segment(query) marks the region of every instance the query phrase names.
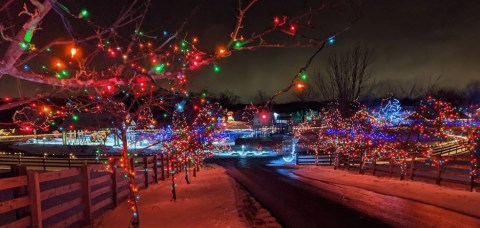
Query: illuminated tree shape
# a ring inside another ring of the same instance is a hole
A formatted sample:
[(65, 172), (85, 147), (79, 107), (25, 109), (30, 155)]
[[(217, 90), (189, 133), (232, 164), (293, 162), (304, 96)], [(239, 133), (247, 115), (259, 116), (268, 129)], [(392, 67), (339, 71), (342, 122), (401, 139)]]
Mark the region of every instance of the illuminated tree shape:
[(259, 112), (259, 108), (252, 104), (247, 106), (242, 110), (242, 121), (246, 122), (249, 126), (253, 125), (253, 123), (255, 116), (257, 116)]
[(227, 110), (222, 107), (219, 103), (214, 103), (206, 106), (201, 109), (198, 113), (192, 125), (195, 130), (195, 138), (198, 143), (197, 143), (195, 148), (193, 148), (195, 157), (194, 160), (195, 166), (198, 170), (198, 167), (204, 158), (211, 156), (214, 152), (225, 151), (230, 150), (230, 147), (224, 143), (226, 140), (226, 136), (221, 134), (221, 131), (226, 123), (223, 122), (223, 117), (225, 117)]
[(404, 119), (404, 114), (399, 100), (393, 97), (392, 97), (382, 101), (379, 112), (378, 113), (378, 117), (388, 125), (398, 125), (402, 120), (403, 117)]
[(16, 125), (20, 126), (21, 130), (28, 131), (44, 130), (48, 130), (50, 126), (53, 122), (53, 117), (51, 113), (50, 113), (48, 109), (42, 110), (38, 110), (36, 107), (26, 106), (21, 109), (16, 111), (13, 116), (13, 121)]
[(458, 118), (458, 112), (455, 111), (450, 103), (437, 99), (430, 97), (429, 96), (426, 100), (422, 100), (416, 112), (417, 116), (413, 116), (413, 123), (420, 132), (427, 137), (432, 139), (443, 140), (448, 138), (447, 125), (450, 120), (454, 120)]

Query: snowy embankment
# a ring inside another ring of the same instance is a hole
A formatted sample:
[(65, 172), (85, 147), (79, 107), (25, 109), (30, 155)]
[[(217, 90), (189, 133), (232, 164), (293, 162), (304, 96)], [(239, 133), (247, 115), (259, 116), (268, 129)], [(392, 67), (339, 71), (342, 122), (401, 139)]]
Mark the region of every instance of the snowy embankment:
[(385, 195), (398, 197), (430, 205), (448, 210), (453, 211), (480, 219), (480, 211), (477, 206), (480, 205), (480, 193), (454, 189), (421, 182), (405, 180), (401, 181), (397, 179), (376, 177), (368, 175), (363, 175), (341, 170), (335, 170), (331, 167), (322, 167), (300, 166), (298, 170), (292, 172), (304, 179), (309, 179), (311, 183), (325, 186), (329, 185), (353, 187)]
[[(271, 227), (279, 227), (274, 218), (264, 209), (229, 176), (222, 167), (215, 165), (210, 165), (200, 171), (196, 177), (191, 177), (191, 184), (186, 184), (183, 173), (176, 175), (177, 189), (177, 199), (175, 203), (171, 199), (171, 179), (168, 179), (156, 185), (152, 185), (147, 189), (140, 192), (139, 210), (140, 226), (143, 227), (251, 227), (257, 224), (262, 224)], [(104, 215), (96, 220), (96, 227), (128, 227), (131, 217), (131, 212), (127, 203), (120, 204), (120, 206)]]

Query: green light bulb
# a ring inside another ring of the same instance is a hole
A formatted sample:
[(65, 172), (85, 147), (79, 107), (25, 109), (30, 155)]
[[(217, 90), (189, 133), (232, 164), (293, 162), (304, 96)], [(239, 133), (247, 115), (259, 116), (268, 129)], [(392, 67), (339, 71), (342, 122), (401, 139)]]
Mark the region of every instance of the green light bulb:
[(89, 16), (89, 12), (85, 9), (82, 9), (79, 14), (80, 19), (81, 18), (85, 18)]
[(31, 40), (33, 36), (33, 29), (28, 29), (25, 34), (24, 38), (25, 42), (30, 43)]
[(234, 47), (235, 49), (239, 49), (242, 48), (243, 44), (243, 42), (238, 40), (234, 42)]
[(162, 63), (162, 64), (155, 65), (154, 68), (155, 73), (163, 73), (165, 69), (165, 64)]
[(308, 75), (308, 74), (304, 72), (303, 72), (299, 74), (300, 79), (305, 81), (306, 79), (307, 81)]
[(18, 43), (20, 47), (20, 48), (24, 50), (28, 49), (28, 44), (24, 42), (20, 42)]
[(221, 69), (220, 68), (216, 63), (213, 67), (214, 72), (216, 73), (220, 72)]

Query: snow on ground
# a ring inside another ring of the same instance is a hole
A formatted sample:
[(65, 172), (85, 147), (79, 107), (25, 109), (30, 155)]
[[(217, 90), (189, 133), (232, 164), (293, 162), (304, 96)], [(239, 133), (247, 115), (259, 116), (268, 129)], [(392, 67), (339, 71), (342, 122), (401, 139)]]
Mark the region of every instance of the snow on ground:
[[(376, 177), (369, 175), (363, 175), (342, 170), (335, 170), (331, 167), (297, 166), (299, 169), (293, 171), (294, 174), (321, 184), (348, 186), (371, 191), (375, 193), (403, 198), (457, 212), (480, 219), (480, 213), (478, 206), (480, 203), (480, 193), (454, 189), (421, 182), (405, 180), (401, 181), (397, 179)], [(477, 221), (480, 227), (480, 220)]]
[[(171, 179), (151, 185), (148, 189), (140, 191), (139, 211), (140, 227), (255, 227), (259, 226), (266, 227), (280, 227), (274, 218), (263, 208), (229, 176), (222, 167), (214, 165), (210, 165), (200, 171), (196, 177), (192, 177), (191, 184), (187, 185), (183, 175), (176, 175), (177, 189), (177, 202), (171, 201)], [(118, 207), (102, 216), (96, 220), (96, 227), (128, 227), (131, 217), (131, 212), (127, 203), (123, 203)]]

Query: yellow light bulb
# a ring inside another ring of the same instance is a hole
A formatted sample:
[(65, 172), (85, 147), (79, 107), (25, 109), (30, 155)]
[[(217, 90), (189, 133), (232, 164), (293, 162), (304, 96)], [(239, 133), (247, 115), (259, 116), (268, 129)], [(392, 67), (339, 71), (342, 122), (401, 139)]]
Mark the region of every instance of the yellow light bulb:
[(78, 50), (76, 48), (72, 48), (71, 47), (70, 52), (72, 58), (77, 54)]

